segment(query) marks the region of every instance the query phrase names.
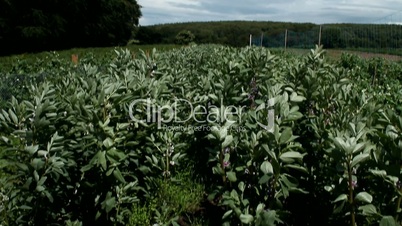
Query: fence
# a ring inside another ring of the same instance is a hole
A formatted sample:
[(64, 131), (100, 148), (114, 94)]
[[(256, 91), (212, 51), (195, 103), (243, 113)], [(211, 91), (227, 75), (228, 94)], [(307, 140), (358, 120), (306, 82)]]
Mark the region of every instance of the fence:
[(250, 45), (262, 46), (272, 48), (312, 48), (317, 44), (322, 44), (326, 48), (351, 49), (355, 49), (364, 50), (372, 52), (378, 52), (402, 55), (402, 11), (395, 14), (379, 19), (368, 24), (339, 24), (317, 25), (311, 29), (299, 32), (287, 29), (276, 33), (271, 33), (251, 34)]

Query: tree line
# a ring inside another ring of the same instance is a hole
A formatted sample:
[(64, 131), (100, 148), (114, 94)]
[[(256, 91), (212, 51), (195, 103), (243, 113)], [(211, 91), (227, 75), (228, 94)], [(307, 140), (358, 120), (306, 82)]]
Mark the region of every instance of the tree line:
[(71, 0), (67, 1), (53, 0), (0, 0), (0, 55), (4, 55), (16, 53), (63, 49), (77, 47), (87, 47), (121, 45), (126, 44), (128, 40), (132, 37), (132, 33), (141, 15), (140, 6), (136, 0)]
[(244, 46), (249, 44), (250, 33), (252, 36), (252, 43), (255, 45), (262, 45), (268, 47), (283, 47), (285, 40), (285, 31), (287, 30), (287, 44), (289, 47), (306, 48), (310, 48), (319, 43), (323, 44), (325, 48), (402, 48), (402, 25), (356, 24), (327, 24), (321, 25), (321, 39), (319, 42), (320, 25), (309, 23), (266, 22), (256, 21), (221, 21), (219, 22), (199, 22), (181, 23), (163, 24), (139, 27), (135, 36), (138, 41), (143, 44), (170, 43), (174, 43), (176, 38), (177, 34), (183, 31), (190, 31), (194, 36), (194, 42), (199, 43), (213, 43), (234, 46)]

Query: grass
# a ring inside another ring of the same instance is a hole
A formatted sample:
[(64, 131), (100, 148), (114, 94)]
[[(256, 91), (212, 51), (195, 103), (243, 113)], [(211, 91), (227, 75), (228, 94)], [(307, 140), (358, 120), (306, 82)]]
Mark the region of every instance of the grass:
[[(378, 57), (393, 61), (402, 61), (402, 57), (401, 55), (396, 53), (397, 52), (391, 52), (388, 54), (384, 51), (372, 49), (326, 49), (326, 55), (329, 59), (333, 60), (337, 60), (341, 58), (342, 53), (349, 53), (357, 55), (363, 58), (368, 59)], [(305, 49), (289, 48), (285, 51), (295, 54), (300, 55), (305, 55), (309, 53), (311, 49)], [(284, 48), (272, 48), (273, 51), (284, 51)]]
[(151, 195), (144, 204), (135, 203), (132, 208), (132, 215), (130, 216), (128, 226), (142, 225), (147, 226), (154, 222), (177, 222), (181, 225), (206, 225), (207, 218), (206, 220), (200, 212), (205, 188), (202, 184), (196, 182), (192, 179), (194, 171), (189, 169), (185, 169), (182, 171), (178, 172), (174, 179), (168, 180), (158, 180), (155, 185), (158, 189), (156, 193)]

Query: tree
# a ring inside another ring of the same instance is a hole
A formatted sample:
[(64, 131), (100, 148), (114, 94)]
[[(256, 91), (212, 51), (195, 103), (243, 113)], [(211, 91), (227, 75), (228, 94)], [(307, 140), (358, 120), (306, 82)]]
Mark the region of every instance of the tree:
[(181, 45), (187, 45), (192, 42), (195, 38), (194, 34), (191, 31), (187, 30), (182, 30), (177, 34), (175, 39), (175, 43)]
[(326, 48), (338, 48), (343, 47), (342, 44), (341, 33), (341, 29), (337, 27), (328, 27), (330, 28), (325, 28), (323, 29), (322, 38), (322, 43), (325, 49)]
[(124, 44), (131, 38), (132, 31), (138, 23), (141, 16), (140, 6), (136, 0), (72, 0), (66, 1), (44, 0), (0, 0), (0, 55), (4, 55), (14, 53), (40, 51), (78, 47), (101, 46), (108, 46)]
[(154, 29), (148, 28), (150, 27), (144, 27), (142, 26), (137, 30), (135, 38), (142, 44), (151, 44), (160, 43), (162, 40), (162, 34)]

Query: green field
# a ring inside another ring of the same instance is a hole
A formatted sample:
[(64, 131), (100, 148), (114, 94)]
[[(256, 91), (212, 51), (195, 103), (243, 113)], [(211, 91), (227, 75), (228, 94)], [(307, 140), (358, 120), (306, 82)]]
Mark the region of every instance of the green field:
[[(134, 46), (127, 48), (74, 49), (65, 51), (22, 55), (0, 58), (0, 225), (268, 225), (371, 225), (392, 226), (401, 224), (402, 101), (401, 96), (402, 66), (398, 60), (387, 60), (377, 56), (367, 58), (352, 54), (328, 51), (318, 48), (306, 51), (273, 49), (254, 47), (236, 48), (218, 45), (192, 45), (184, 47), (170, 45), (166, 46)], [(74, 54), (79, 55), (76, 64), (70, 57)]]
[(138, 53), (140, 49), (144, 51), (149, 51), (156, 47), (160, 51), (164, 51), (174, 49), (180, 46), (172, 44), (171, 45), (165, 44), (159, 45), (132, 45), (121, 47), (109, 47), (87, 48), (76, 48), (67, 50), (59, 51), (47, 51), (39, 53), (30, 53), (20, 54), (8, 56), (0, 56), (0, 68), (4, 71), (9, 69), (18, 61), (23, 61), (26, 63), (33, 64), (39, 60), (48, 59), (54, 55), (57, 55), (57, 59), (66, 61), (70, 61), (73, 54), (78, 55), (78, 59), (90, 57), (99, 59), (102, 58), (111, 58), (115, 56), (113, 50), (121, 48), (128, 49), (134, 54)]

